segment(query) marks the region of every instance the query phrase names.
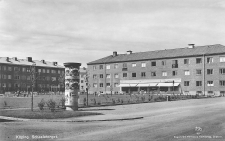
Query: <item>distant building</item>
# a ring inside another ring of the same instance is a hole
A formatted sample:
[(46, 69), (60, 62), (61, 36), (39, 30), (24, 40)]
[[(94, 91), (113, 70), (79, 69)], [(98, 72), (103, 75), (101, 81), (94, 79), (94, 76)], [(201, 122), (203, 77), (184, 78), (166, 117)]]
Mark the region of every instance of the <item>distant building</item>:
[(37, 60), (33, 60), (32, 57), (27, 57), (27, 59), (19, 59), (16, 57), (12, 58), (6, 57), (0, 57), (0, 93), (6, 92), (25, 91), (31, 91), (31, 78), (32, 80), (31, 73), (33, 67), (36, 71), (35, 76), (36, 80), (34, 86), (34, 91), (41, 92), (47, 92), (51, 91), (53, 92), (60, 91), (64, 91), (64, 85), (60, 84), (60, 79), (63, 75), (64, 78), (64, 67), (57, 64), (59, 63), (55, 62), (50, 62), (43, 60), (39, 61)]
[(86, 75), (87, 71), (85, 67), (81, 68), (80, 69), (80, 92), (83, 93), (87, 92), (87, 88)]
[(198, 94), (208, 94), (225, 95), (225, 46), (219, 44), (215, 45), (198, 46), (194, 46), (194, 44), (190, 44), (189, 47), (173, 49), (142, 52), (132, 53), (132, 51), (128, 51), (127, 54), (117, 54), (116, 50), (112, 55), (88, 63), (88, 71), (90, 74), (89, 80), (90, 88), (90, 93), (128, 93), (138, 93), (169, 94), (189, 94), (193, 95)]

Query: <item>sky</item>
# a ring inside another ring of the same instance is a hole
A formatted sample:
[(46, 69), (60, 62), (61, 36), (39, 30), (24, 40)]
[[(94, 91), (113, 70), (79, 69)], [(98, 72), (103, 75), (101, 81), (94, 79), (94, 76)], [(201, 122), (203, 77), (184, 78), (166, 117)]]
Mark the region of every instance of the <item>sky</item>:
[(68, 62), (79, 62), (85, 67), (87, 63), (110, 55), (115, 51), (122, 54), (129, 50), (137, 52), (160, 50), (186, 47), (192, 43), (198, 46), (218, 44), (225, 45), (225, 0), (0, 0), (0, 57), (17, 57), (21, 59), (32, 56), (34, 60), (40, 60), (55, 61), (61, 64)]

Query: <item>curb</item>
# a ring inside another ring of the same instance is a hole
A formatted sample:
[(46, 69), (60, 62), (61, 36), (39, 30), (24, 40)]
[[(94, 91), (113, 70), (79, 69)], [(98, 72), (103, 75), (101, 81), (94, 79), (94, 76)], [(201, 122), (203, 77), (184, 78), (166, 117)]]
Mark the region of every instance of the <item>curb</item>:
[(118, 121), (129, 120), (142, 119), (145, 117), (137, 117), (133, 118), (126, 118), (116, 119), (112, 119), (98, 120), (70, 120), (72, 121), (68, 120), (67, 121), (59, 120), (52, 120), (54, 121), (48, 120), (38, 120), (36, 121), (49, 122), (90, 122), (105, 121)]

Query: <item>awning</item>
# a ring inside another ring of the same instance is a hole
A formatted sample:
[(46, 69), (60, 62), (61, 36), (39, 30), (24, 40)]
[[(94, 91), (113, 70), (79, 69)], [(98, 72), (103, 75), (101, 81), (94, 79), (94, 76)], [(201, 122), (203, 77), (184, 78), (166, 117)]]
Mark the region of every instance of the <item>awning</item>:
[(175, 84), (171, 83), (158, 83), (158, 85), (156, 86), (163, 87), (167, 87), (178, 86), (180, 84), (178, 83), (173, 83)]
[(120, 84), (120, 87), (146, 87), (153, 86), (157, 86), (158, 83), (148, 83), (142, 84), (144, 83), (140, 84), (134, 83), (136, 84), (132, 83), (134, 84)]
[(138, 84), (138, 87), (143, 87), (156, 86), (158, 84), (156, 83), (148, 83), (146, 84)]
[(128, 84), (120, 84), (120, 87), (130, 87), (130, 85)]

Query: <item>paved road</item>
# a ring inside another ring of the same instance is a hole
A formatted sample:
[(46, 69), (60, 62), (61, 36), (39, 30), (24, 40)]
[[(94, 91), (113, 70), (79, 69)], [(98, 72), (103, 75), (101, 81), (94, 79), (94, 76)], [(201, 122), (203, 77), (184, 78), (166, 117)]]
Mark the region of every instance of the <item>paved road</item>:
[[(149, 103), (141, 104), (126, 105), (106, 107), (102, 107), (102, 110), (98, 110), (95, 112), (102, 112), (104, 115), (76, 118), (76, 120), (89, 120), (121, 118), (136, 117), (144, 117), (143, 119), (120, 121), (75, 122), (40, 122), (36, 121), (16, 122), (8, 122), (0, 123), (0, 136), (5, 140), (18, 140), (19, 137), (24, 138), (23, 140), (27, 140), (26, 138), (32, 139), (32, 134), (35, 139), (42, 137), (68, 141), (87, 140), (113, 140), (131, 140), (136, 141), (140, 140), (147, 141), (199, 141), (219, 141), (225, 140), (225, 98), (212, 98), (208, 99), (204, 99), (188, 100), (168, 102)], [(93, 111), (97, 108), (90, 108), (85, 110)], [(74, 120), (74, 117), (69, 119), (64, 119), (65, 121)]]

